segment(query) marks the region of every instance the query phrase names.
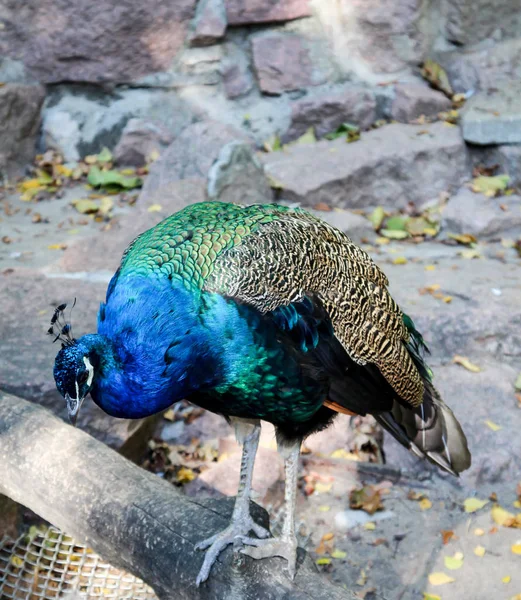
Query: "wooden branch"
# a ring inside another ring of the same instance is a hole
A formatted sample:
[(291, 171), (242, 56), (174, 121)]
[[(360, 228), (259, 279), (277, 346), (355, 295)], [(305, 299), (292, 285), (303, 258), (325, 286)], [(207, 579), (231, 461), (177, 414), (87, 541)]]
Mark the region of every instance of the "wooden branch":
[[(302, 550), (297, 575), (294, 581), (290, 581), (283, 571), (285, 561), (276, 558), (257, 561), (229, 549), (221, 555), (213, 568), (208, 581), (199, 588), (195, 587), (195, 579), (203, 560), (203, 552), (193, 549), (197, 542), (224, 528), (228, 524), (233, 504), (233, 499), (196, 501), (183, 496), (170, 484), (140, 468), (85, 433), (66, 424), (41, 407), (19, 398), (0, 393), (0, 492), (28, 507), (59, 528), (90, 546), (107, 561), (136, 575), (152, 586), (162, 600), (205, 599), (255, 600), (262, 598), (292, 600), (354, 600), (353, 594), (335, 586), (319, 574), (312, 560)], [(255, 518), (267, 526), (267, 513), (252, 503)]]

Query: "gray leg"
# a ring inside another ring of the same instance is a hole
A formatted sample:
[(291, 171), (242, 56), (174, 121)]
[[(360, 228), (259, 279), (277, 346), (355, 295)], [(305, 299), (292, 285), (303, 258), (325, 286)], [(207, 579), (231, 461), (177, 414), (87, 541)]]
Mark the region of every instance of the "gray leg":
[(269, 532), (264, 528), (256, 524), (250, 516), (249, 507), (254, 463), (260, 435), (260, 423), (240, 421), (235, 424), (238, 441), (243, 442), (243, 451), (241, 463), (239, 487), (230, 524), (225, 530), (197, 544), (196, 549), (202, 550), (208, 548), (204, 561), (196, 581), (197, 586), (208, 578), (211, 568), (221, 551), (230, 544), (244, 541), (248, 539), (248, 534), (251, 530), (258, 536), (264, 538), (269, 536)]
[(298, 545), (295, 530), (295, 512), (298, 470), (298, 462), (300, 451), (300, 442), (282, 448), (278, 445), (285, 458), (285, 512), (281, 537), (264, 540), (250, 538), (243, 541), (249, 546), (256, 546), (243, 548), (241, 552), (257, 559), (278, 556), (285, 558), (288, 563), (287, 568), (290, 578), (294, 578), (296, 570), (297, 549)]

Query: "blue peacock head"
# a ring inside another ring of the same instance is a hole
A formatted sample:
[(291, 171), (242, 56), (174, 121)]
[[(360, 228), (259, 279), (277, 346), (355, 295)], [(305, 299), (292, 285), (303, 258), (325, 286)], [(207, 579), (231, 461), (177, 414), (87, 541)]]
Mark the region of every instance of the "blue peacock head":
[(67, 304), (62, 304), (56, 308), (51, 321), (51, 326), (48, 331), (49, 334), (55, 336), (53, 341), (61, 341), (62, 347), (55, 358), (54, 375), (57, 389), (67, 402), (68, 415), (71, 422), (74, 426), (83, 401), (90, 391), (95, 377), (95, 367), (96, 361), (90, 346), (82, 342), (83, 338), (76, 340), (72, 335), (71, 324), (64, 321), (63, 315)]

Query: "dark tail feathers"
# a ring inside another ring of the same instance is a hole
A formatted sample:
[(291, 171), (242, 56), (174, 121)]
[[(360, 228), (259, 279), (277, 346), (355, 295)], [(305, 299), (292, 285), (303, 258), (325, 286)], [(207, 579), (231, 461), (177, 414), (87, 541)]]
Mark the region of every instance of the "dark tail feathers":
[(391, 411), (374, 415), (377, 421), (403, 445), (411, 450), (417, 456), (426, 458), (446, 471), (456, 475), (470, 467), (471, 457), (467, 444), (466, 438), (459, 423), (450, 408), (444, 403), (439, 394), (432, 384), (424, 379), (425, 391), (422, 405), (417, 408), (394, 401)]

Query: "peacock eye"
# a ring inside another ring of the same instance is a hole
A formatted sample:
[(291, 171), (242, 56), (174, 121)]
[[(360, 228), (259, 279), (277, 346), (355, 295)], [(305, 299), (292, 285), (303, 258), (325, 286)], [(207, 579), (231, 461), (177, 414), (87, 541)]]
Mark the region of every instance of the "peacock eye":
[(84, 372), (81, 373), (78, 378), (78, 382), (81, 386), (82, 385), (87, 382), (88, 378), (88, 373), (84, 371)]

